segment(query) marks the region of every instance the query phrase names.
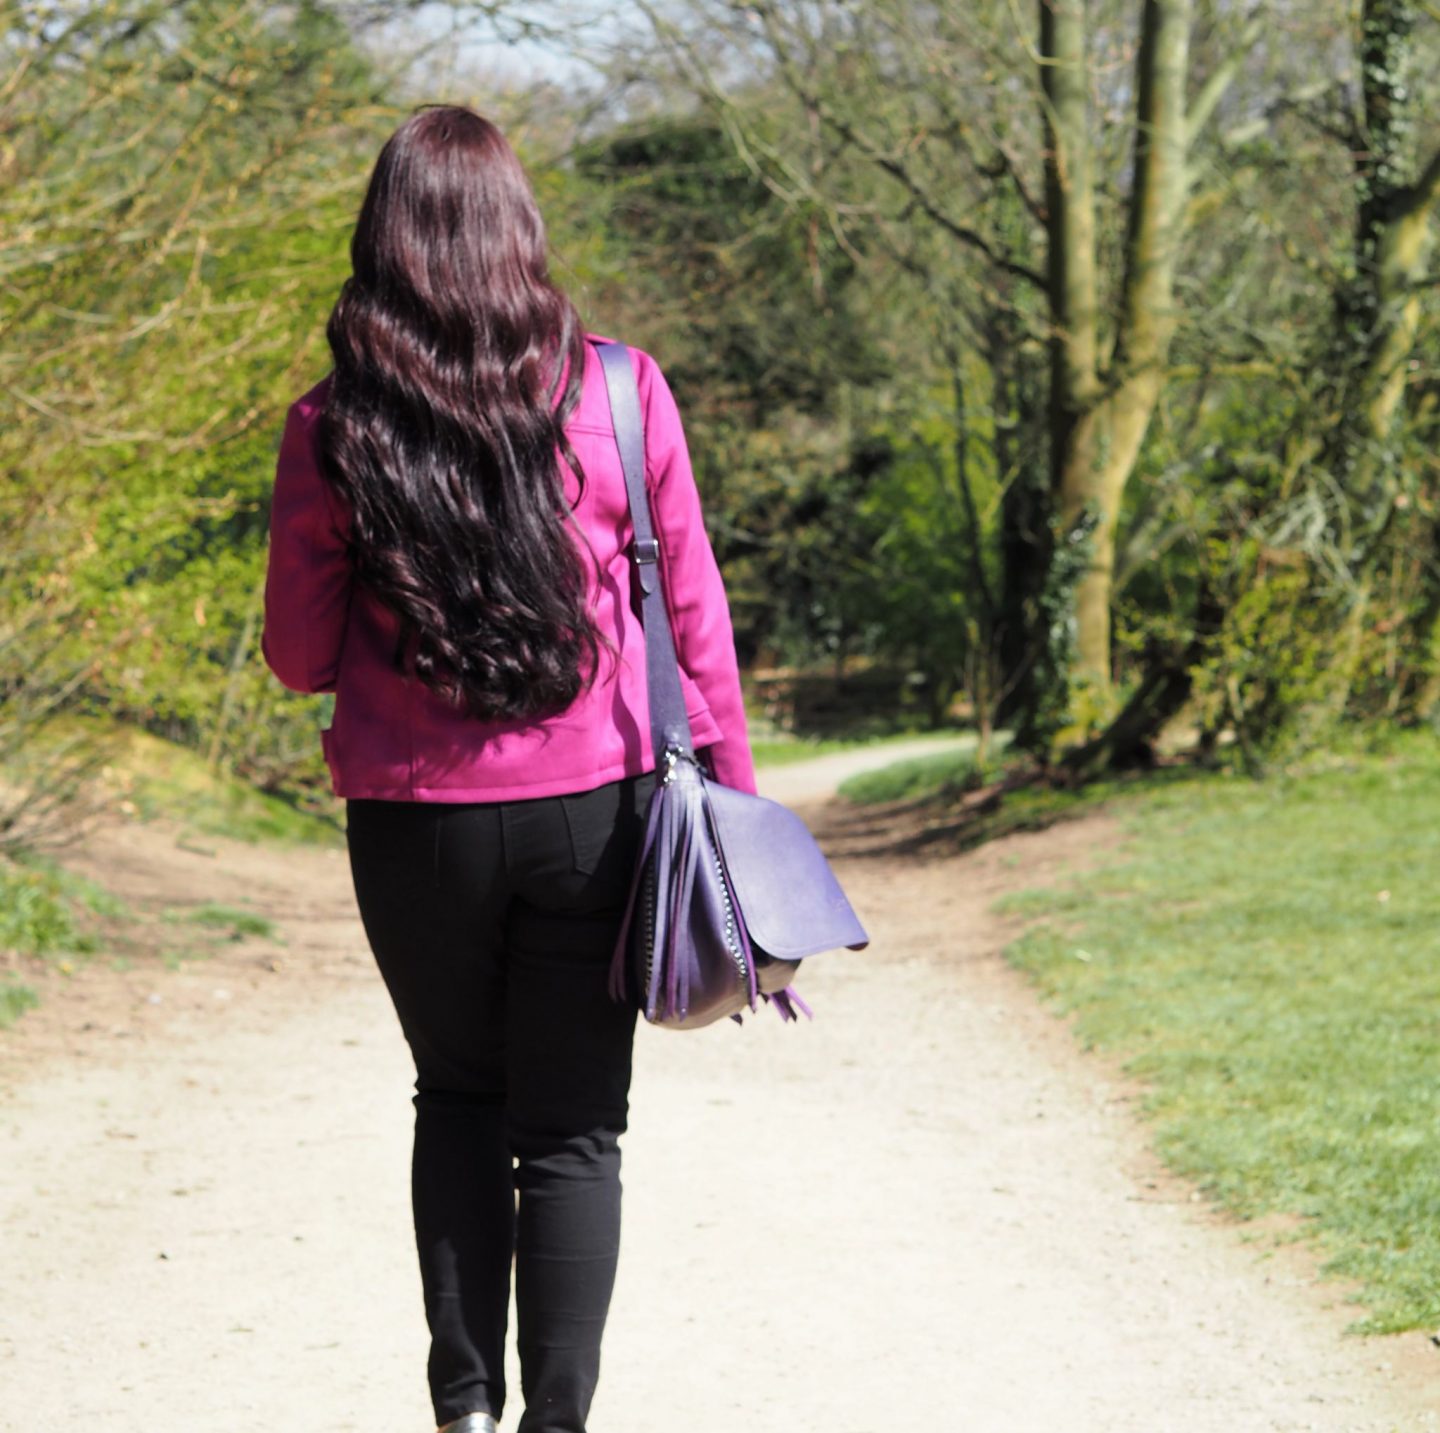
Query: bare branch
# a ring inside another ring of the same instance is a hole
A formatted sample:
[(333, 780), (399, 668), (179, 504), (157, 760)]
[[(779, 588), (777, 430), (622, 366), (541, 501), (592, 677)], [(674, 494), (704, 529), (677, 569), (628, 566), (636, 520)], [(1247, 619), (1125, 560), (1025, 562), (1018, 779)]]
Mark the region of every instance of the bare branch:
[(1242, 27), (1232, 50), (1210, 75), (1190, 105), (1185, 124), (1187, 149), (1208, 122), (1223, 96), (1235, 79), (1242, 61), (1263, 32), (1262, 20), (1257, 13)]
[[(762, 1), (749, 11), (763, 25), (767, 42), (781, 78), (794, 97), (844, 143), (899, 184), (917, 208), (950, 237), (983, 256), (993, 267), (1045, 292), (1046, 276), (1002, 251), (991, 238), (948, 214), (900, 153), (887, 148), (852, 121), (837, 113), (802, 75), (786, 37), (778, 28), (779, 19), (773, 5)], [(742, 140), (739, 151), (748, 161), (754, 138), (741, 135), (736, 106), (689, 40), (647, 0), (639, 0), (639, 5), (662, 40), (680, 54), (702, 84), (707, 98), (730, 118), (727, 128), (733, 139)], [(830, 207), (811, 179), (772, 148), (765, 154), (795, 187), (791, 194), (781, 196), (793, 204), (802, 192), (813, 202)], [(756, 167), (755, 172), (773, 187), (774, 175), (765, 175)], [(1033, 197), (1023, 194), (1028, 205), (1034, 207)]]
[(1440, 198), (1440, 148), (1437, 148), (1422, 171), (1420, 176), (1397, 203), (1397, 217), (1405, 217), (1426, 210)]
[(822, 108), (820, 113), (826, 123), (881, 170), (897, 180), (927, 216), (953, 238), (980, 253), (996, 268), (1030, 284), (1043, 293), (1047, 287), (1046, 277), (1038, 271), (998, 251), (990, 240), (977, 231), (954, 220), (936, 205), (905, 163), (895, 155), (888, 154), (854, 126)]

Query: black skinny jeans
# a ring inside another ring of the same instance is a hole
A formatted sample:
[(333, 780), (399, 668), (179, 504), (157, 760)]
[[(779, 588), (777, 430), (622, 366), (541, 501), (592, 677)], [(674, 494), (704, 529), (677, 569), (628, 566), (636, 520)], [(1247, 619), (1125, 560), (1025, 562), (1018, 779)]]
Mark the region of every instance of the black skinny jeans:
[(600, 1344), (617, 1268), (621, 1199), (619, 1138), (626, 1127), (636, 1011), (609, 998), (607, 975), (655, 772), (572, 794), (486, 804), (348, 799), (347, 840), (357, 902), (365, 930), (416, 1063), (412, 1199), (430, 1346), (428, 1376), (437, 1424), (477, 1411), (500, 1417), (505, 1405), (504, 1350), (512, 1257), (525, 1411), (519, 1433), (583, 1433), (599, 1372)]

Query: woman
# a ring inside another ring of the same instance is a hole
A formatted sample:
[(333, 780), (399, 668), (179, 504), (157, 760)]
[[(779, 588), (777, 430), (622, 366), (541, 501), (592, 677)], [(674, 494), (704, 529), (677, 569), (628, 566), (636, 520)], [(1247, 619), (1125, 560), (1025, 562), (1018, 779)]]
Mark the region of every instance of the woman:
[[(584, 1433), (619, 1252), (620, 1136), (626, 1127), (635, 1009), (612, 1002), (605, 985), (655, 771), (647, 711), (643, 634), (631, 569), (631, 523), (599, 359), (571, 303), (548, 279), (545, 230), (521, 164), (494, 125), (464, 108), (437, 105), (414, 113), (382, 148), (352, 238), (352, 268), (327, 325), (334, 370), (289, 407), (276, 469), (262, 647), (271, 670), (294, 691), (335, 693), (334, 720), (321, 739), (335, 794), (345, 798), (350, 862), (361, 920), (416, 1064), (412, 1204), (431, 1345), (427, 1371), (437, 1423), (455, 1433), (492, 1431), (505, 1408), (504, 1349), (512, 1258), (526, 1433)], [(720, 781), (755, 791), (727, 599), (708, 539), (676, 404), (654, 359), (631, 349), (646, 420), (646, 473), (694, 745)]]

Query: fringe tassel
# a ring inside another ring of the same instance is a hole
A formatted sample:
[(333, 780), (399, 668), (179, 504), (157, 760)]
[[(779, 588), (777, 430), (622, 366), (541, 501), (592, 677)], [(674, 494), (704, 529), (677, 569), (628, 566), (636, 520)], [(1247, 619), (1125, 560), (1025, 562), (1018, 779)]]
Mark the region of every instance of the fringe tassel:
[[(700, 860), (704, 826), (703, 789), (698, 783), (680, 782), (664, 784), (657, 799), (654, 842), (661, 862), (656, 900), (656, 923), (649, 988), (644, 992), (647, 1020), (682, 1018), (688, 1009), (692, 973), (686, 947), (690, 912)], [(647, 842), (641, 866), (652, 846)]]
[[(746, 963), (749, 1009), (756, 1012), (761, 998), (772, 1005), (783, 1022), (796, 1022), (800, 1013), (813, 1020), (813, 1012), (791, 985), (773, 994), (759, 990), (756, 952), (725, 865), (714, 813), (701, 782), (680, 781), (661, 784), (650, 807), (640, 851), (610, 965), (607, 989), (614, 1000), (626, 999), (632, 962), (631, 935), (648, 862), (656, 861), (655, 924), (649, 984), (643, 995), (647, 1020), (683, 1018), (688, 1009), (692, 974), (686, 939), (699, 866), (708, 840), (721, 855), (720, 875), (730, 902), (737, 938)], [(741, 1012), (730, 1017), (743, 1025)]]
[(782, 1019), (787, 1022), (798, 1020), (797, 1009), (805, 1014), (806, 1018), (813, 1020), (813, 1012), (792, 985), (772, 994), (765, 994), (764, 998), (770, 1002)]

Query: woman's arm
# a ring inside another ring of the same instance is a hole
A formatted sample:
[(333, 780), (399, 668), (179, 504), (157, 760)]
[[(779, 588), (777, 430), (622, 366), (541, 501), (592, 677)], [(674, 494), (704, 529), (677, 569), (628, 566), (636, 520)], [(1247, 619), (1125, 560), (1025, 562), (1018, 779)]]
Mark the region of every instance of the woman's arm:
[(334, 692), (339, 662), (352, 588), (352, 569), (346, 547), (346, 523), (336, 496), (318, 468), (313, 447), (313, 432), (321, 401), (318, 385), (288, 408), (279, 454), (270, 513), (270, 536), (261, 645), (266, 664), (286, 687), (299, 692)]
[(644, 421), (647, 483), (652, 496), (653, 521), (659, 543), (661, 578), (680, 664), (699, 689), (724, 736), (704, 750), (717, 781), (754, 794), (756, 782), (745, 719), (731, 617), (723, 581), (707, 533), (678, 408), (663, 373), (650, 355), (633, 349)]

